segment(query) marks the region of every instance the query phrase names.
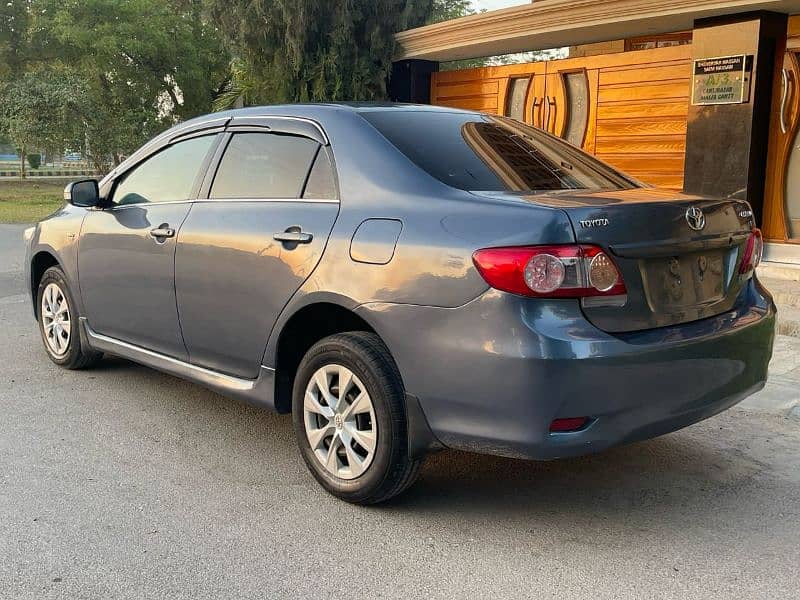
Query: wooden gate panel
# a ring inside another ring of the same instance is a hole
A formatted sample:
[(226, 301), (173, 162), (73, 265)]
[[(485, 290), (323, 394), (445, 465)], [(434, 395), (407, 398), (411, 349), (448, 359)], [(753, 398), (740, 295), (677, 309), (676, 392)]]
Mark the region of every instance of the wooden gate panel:
[(691, 46), (681, 46), (544, 62), (435, 73), (432, 80), (432, 104), (480, 110), (493, 114), (506, 114), (511, 79), (530, 76), (531, 81), (526, 102), (525, 121), (559, 134), (564, 132), (570, 102), (564, 88), (564, 78), (568, 73), (585, 72), (588, 79), (589, 113), (583, 144), (585, 150), (645, 182), (664, 187), (681, 189), (683, 185), (683, 170), (689, 97), (691, 86)]

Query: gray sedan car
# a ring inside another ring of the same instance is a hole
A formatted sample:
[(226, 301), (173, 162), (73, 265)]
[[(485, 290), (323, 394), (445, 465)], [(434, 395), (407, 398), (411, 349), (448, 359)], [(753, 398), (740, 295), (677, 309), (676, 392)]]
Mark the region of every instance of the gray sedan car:
[(646, 187), (557, 138), (513, 120), (470, 112), (410, 105), (327, 104), (249, 108), (186, 121), (152, 140), (101, 181), (78, 181), (65, 189), (66, 207), (26, 232), (28, 280), (45, 350), (53, 362), (67, 368), (87, 368), (107, 353), (131, 359), (273, 411), (292, 414), (300, 451), (313, 476), (331, 493), (352, 503), (377, 503), (400, 493), (413, 482), (427, 453), (443, 447), (529, 459), (550, 459), (585, 454), (671, 432), (724, 410), (764, 386), (774, 337), (775, 305), (754, 276), (763, 245), (747, 202), (696, 197)]

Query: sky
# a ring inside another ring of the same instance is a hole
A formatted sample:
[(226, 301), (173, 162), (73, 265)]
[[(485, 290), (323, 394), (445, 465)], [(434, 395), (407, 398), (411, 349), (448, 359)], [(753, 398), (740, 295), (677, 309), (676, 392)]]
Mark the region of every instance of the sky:
[(489, 10), (494, 10), (529, 3), (529, 0), (472, 0), (472, 4), (476, 10), (480, 10), (484, 9)]

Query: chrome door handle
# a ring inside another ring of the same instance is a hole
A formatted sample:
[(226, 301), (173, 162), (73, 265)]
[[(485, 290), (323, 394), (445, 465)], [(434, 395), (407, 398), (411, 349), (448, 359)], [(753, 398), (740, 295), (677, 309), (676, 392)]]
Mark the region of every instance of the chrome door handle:
[(291, 244), (306, 244), (311, 243), (313, 239), (313, 235), (302, 231), (300, 227), (289, 227), (283, 232), (278, 232), (273, 235), (274, 240), (284, 243)]
[(785, 113), (786, 111), (786, 104), (789, 92), (789, 71), (785, 67), (782, 71), (782, 92), (780, 108), (780, 126), (783, 134), (788, 134), (788, 126)]
[(164, 224), (150, 231), (151, 237), (158, 239), (170, 238), (175, 236), (175, 229), (171, 228)]

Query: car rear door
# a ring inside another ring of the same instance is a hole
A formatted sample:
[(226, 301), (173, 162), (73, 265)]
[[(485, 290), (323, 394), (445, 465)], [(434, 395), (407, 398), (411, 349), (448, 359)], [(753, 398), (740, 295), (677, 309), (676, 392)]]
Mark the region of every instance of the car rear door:
[(253, 378), (257, 376), (269, 334), (283, 307), (311, 273), (319, 261), (338, 213), (339, 205), (332, 155), (325, 136), (317, 127), (306, 122), (287, 119), (233, 120), (203, 185), (203, 198), (195, 202), (181, 230), (176, 256), (176, 293), (183, 336), (192, 364), (240, 377)]
[(207, 133), (171, 143), (125, 172), (113, 183), (108, 204), (103, 208), (88, 211), (82, 227), (78, 253), (79, 283), (89, 325), (95, 332), (185, 361), (187, 354), (181, 336), (176, 307), (174, 272), (174, 259), (177, 235), (200, 185), (206, 164), (210, 161), (219, 134)]

